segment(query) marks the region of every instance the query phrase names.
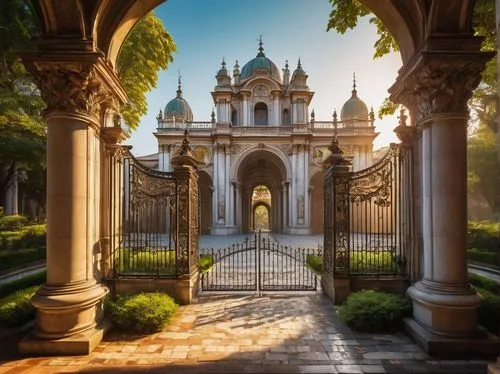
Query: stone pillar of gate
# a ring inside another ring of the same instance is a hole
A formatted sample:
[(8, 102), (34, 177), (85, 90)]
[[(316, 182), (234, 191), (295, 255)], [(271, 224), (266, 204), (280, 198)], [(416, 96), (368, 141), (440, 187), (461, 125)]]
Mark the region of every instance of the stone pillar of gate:
[(350, 171), (350, 162), (343, 157), (343, 152), (338, 144), (336, 133), (329, 148), (331, 154), (324, 162), (324, 167), (328, 169), (325, 174), (324, 205), (324, 249), (323, 258), (324, 270), (321, 281), (323, 292), (336, 304), (340, 304), (346, 299), (350, 292), (349, 265), (349, 213), (348, 190)]
[(108, 292), (107, 288), (97, 282), (93, 262), (95, 250), (99, 243), (100, 187), (100, 168), (103, 155), (101, 141), (99, 135), (103, 120), (103, 108), (107, 105), (117, 107), (119, 102), (126, 101), (126, 95), (110, 65), (105, 62), (100, 53), (86, 52), (59, 52), (47, 51), (46, 55), (39, 53), (24, 56), (24, 62), (28, 69), (38, 80), (42, 96), (47, 105), (45, 116), (47, 129), (47, 281), (37, 292), (32, 301), (37, 310), (36, 325), (32, 334), (20, 343), (20, 351), (24, 354), (87, 354), (96, 346), (103, 336), (103, 298)]
[(199, 202), (198, 175), (196, 171), (199, 163), (192, 155), (189, 142), (188, 131), (186, 130), (184, 136), (183, 142), (177, 156), (172, 159), (174, 176), (177, 181), (176, 232), (175, 238), (177, 245), (176, 263), (177, 275), (174, 297), (182, 304), (190, 304), (198, 289), (199, 281), (198, 262), (199, 264), (199, 249), (198, 245), (199, 233)]
[(409, 288), (408, 293), (413, 302), (413, 318), (405, 320), (408, 330), (427, 353), (440, 355), (487, 354), (494, 347), (488, 339), (480, 334), (477, 325), (477, 310), (482, 300), (468, 284), (466, 249), (467, 219), (467, 123), (468, 117), (467, 102), (480, 80), (480, 74), (491, 54), (479, 52), (480, 39), (469, 37), (459, 41), (455, 39), (453, 44), (463, 47), (464, 51), (442, 51), (449, 45), (449, 40), (433, 40), (425, 51), (416, 56), (400, 72), (397, 82), (390, 90), (392, 102), (401, 102), (414, 110), (417, 128), (422, 137), (420, 182), (422, 190), (422, 215), (424, 258), (424, 270), (422, 279)]

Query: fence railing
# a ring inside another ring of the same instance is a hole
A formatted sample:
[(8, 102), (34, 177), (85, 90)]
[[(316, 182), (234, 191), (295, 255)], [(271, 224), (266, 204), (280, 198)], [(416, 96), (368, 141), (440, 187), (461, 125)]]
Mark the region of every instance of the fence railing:
[(410, 173), (410, 151), (392, 143), (387, 154), (378, 162), (369, 168), (354, 173), (332, 167), (328, 170), (325, 180), (325, 271), (336, 277), (392, 275), (396, 276), (408, 274), (411, 258), (409, 241), (411, 212), (408, 184)]
[(198, 207), (192, 204), (198, 204), (197, 185), (194, 185), (189, 175), (182, 171), (162, 172), (150, 169), (142, 164), (127, 150), (122, 159), (123, 176), (121, 180), (121, 187), (115, 190), (121, 195), (121, 205), (119, 230), (112, 245), (111, 262), (110, 266), (113, 278), (138, 278), (142, 277), (175, 278), (188, 275), (198, 263), (197, 251), (192, 251), (190, 245), (195, 231), (193, 217), (198, 214)]

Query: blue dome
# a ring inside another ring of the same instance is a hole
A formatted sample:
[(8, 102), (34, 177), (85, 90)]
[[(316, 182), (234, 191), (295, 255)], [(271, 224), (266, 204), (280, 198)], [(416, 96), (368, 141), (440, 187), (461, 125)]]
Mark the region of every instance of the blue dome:
[(164, 118), (175, 117), (177, 118), (182, 117), (185, 121), (189, 122), (193, 122), (193, 116), (192, 111), (188, 103), (182, 96), (182, 91), (179, 89), (177, 92), (177, 97), (168, 102), (165, 107), (164, 114)]
[(246, 79), (250, 77), (254, 74), (255, 70), (264, 70), (269, 72), (270, 76), (275, 79), (281, 82), (281, 78), (279, 70), (275, 64), (271, 60), (267, 58), (263, 52), (262, 43), (261, 41), (260, 44), (259, 52), (255, 58), (246, 63), (243, 67), (241, 71), (240, 79), (242, 80)]

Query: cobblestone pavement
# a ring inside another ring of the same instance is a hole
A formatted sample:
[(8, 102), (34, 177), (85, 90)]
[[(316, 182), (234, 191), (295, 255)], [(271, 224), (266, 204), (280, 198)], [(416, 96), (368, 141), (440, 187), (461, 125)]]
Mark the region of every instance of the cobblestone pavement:
[(327, 298), (321, 295), (292, 296), (284, 295), (253, 296), (249, 295), (202, 296), (193, 304), (181, 307), (164, 331), (148, 336), (134, 336), (111, 333), (89, 356), (31, 358), (7, 360), (0, 365), (0, 373), (60, 373), (69, 372), (94, 373), (315, 373), (486, 373), (487, 361), (441, 361), (428, 357), (405, 334), (367, 334), (355, 333), (339, 322), (336, 312)]

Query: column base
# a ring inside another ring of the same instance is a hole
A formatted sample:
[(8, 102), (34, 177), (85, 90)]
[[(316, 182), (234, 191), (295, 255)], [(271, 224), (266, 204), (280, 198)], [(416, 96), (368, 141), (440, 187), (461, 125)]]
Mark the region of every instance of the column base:
[(66, 338), (51, 340), (40, 339), (31, 333), (18, 343), (19, 352), (23, 355), (38, 356), (50, 356), (59, 355), (63, 356), (84, 355), (90, 354), (93, 350), (101, 341), (106, 332), (110, 329), (111, 324), (107, 322), (102, 322), (101, 324), (90, 330)]
[(455, 285), (439, 283), (423, 279), (425, 280), (417, 282), (406, 291), (413, 302), (413, 318), (421, 325), (434, 334), (452, 338), (459, 338), (476, 337), (478, 333), (477, 320), (477, 308), (481, 305), (482, 299), (469, 285)]
[[(432, 356), (440, 357), (448, 359), (475, 359), (480, 358), (491, 359), (497, 355), (500, 345), (495, 336), (484, 331), (479, 331), (475, 337), (465, 337), (461, 338), (453, 337), (447, 337), (432, 333), (412, 318), (404, 318), (405, 331), (413, 338), (423, 351)], [(499, 372), (491, 372), (496, 374)]]

